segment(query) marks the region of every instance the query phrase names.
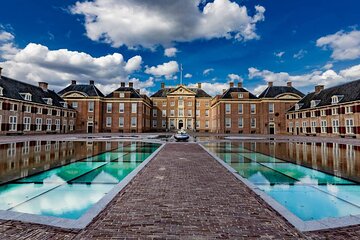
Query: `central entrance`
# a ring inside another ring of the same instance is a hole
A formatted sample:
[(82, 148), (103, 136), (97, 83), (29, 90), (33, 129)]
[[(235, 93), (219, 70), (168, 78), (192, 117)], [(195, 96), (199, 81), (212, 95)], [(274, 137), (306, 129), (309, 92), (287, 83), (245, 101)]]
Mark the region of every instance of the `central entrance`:
[(274, 133), (275, 135), (275, 127), (273, 123), (270, 123), (269, 126), (269, 134), (273, 135)]
[(179, 120), (178, 125), (178, 129), (182, 129), (184, 125), (184, 124), (183, 120)]
[(93, 122), (88, 122), (87, 125), (87, 133), (93, 133)]

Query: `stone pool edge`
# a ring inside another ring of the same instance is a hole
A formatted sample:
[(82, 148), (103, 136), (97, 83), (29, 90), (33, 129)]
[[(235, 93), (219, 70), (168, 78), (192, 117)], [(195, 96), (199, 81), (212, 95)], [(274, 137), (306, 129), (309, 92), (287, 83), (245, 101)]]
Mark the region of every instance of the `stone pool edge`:
[(343, 217), (333, 218), (327, 218), (320, 220), (303, 221), (284, 207), (284, 206), (279, 203), (267, 194), (259, 189), (258, 187), (249, 181), (238, 174), (237, 174), (236, 170), (226, 163), (212, 152), (202, 145), (204, 143), (198, 143), (203, 149), (219, 163), (249, 188), (269, 205), (292, 225), (297, 229), (302, 232), (308, 232), (313, 231), (324, 230), (334, 228), (345, 227), (360, 224), (360, 215), (352, 215)]
[(130, 173), (122, 180), (111, 189), (107, 194), (96, 203), (78, 219), (70, 219), (60, 218), (49, 216), (43, 216), (35, 214), (24, 213), (4, 210), (0, 210), (0, 220), (5, 220), (18, 221), (37, 224), (66, 229), (73, 230), (79, 230), (83, 229), (89, 225), (95, 217), (99, 215), (101, 211), (103, 211), (114, 198), (118, 194), (124, 189), (143, 168), (162, 150), (166, 143), (163, 143), (144, 161)]

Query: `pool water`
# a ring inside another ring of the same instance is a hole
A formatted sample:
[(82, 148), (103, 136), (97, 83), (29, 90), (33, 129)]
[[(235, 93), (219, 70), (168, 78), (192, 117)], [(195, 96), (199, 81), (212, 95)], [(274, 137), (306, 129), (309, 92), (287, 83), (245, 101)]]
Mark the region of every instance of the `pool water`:
[[(269, 151), (269, 145), (262, 143), (226, 142), (202, 144), (212, 152), (229, 165), (240, 175), (245, 178), (274, 199), (303, 221), (315, 220), (319, 220), (331, 217), (334, 218), (360, 214), (360, 185), (355, 181), (349, 179), (357, 179), (352, 170), (348, 176), (347, 172), (335, 171), (331, 174), (338, 162), (343, 160), (334, 159), (328, 164), (312, 164), (314, 168), (300, 165), (312, 154), (303, 149), (306, 147), (301, 146), (302, 154), (294, 154), (289, 151), (289, 144), (283, 145), (285, 148), (278, 148), (279, 153), (275, 152), (273, 147)], [(328, 151), (319, 151), (312, 155), (314, 156), (313, 163), (323, 162), (325, 157), (328, 161), (329, 155), (320, 154)], [(334, 172), (347, 177), (335, 176)], [(348, 160), (354, 161), (354, 153), (352, 153), (352, 159)], [(287, 151), (288, 155), (283, 153)], [(316, 147), (312, 150), (316, 151)], [(341, 154), (337, 157), (341, 158)], [(281, 156), (285, 158), (276, 157)]]
[(156, 150), (161, 144), (138, 142), (119, 142), (116, 147), (105, 152), (90, 156), (86, 155), (83, 159), (75, 160), (73, 158), (71, 163), (47, 170), (0, 185), (0, 210), (4, 210), (70, 219), (78, 219), (90, 208), (112, 189)]

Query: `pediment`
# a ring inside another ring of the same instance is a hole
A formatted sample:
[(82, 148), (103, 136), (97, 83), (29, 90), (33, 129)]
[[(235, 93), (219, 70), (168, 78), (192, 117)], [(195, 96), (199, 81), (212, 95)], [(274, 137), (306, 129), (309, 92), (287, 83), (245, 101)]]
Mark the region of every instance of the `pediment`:
[(86, 97), (87, 95), (83, 93), (79, 92), (69, 92), (64, 94), (63, 93), (63, 97), (67, 97), (80, 98)]
[(180, 85), (182, 86), (179, 86), (170, 92), (168, 95), (195, 95), (197, 94), (184, 86)]
[(284, 94), (276, 96), (277, 99), (301, 99), (301, 97), (297, 95), (293, 94)]

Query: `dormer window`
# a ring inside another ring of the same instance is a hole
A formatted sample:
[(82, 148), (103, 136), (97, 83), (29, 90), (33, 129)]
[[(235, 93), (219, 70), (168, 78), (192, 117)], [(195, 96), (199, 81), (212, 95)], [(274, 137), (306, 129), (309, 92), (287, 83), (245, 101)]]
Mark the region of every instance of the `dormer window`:
[(303, 105), (303, 103), (298, 103), (296, 104), (295, 105), (295, 109), (296, 111), (300, 109)]
[(243, 93), (238, 93), (238, 98), (243, 98)]
[(20, 93), (20, 94), (24, 100), (28, 101), (32, 101), (32, 95), (29, 93)]
[(320, 102), (320, 100), (312, 100), (310, 103), (310, 104), (312, 108), (317, 106)]
[(4, 88), (0, 87), (0, 96), (3, 96), (3, 89)]
[(119, 98), (124, 98), (125, 95), (124, 92), (120, 92), (119, 94)]
[(342, 100), (343, 96), (344, 95), (334, 95), (333, 97), (332, 95), (331, 101), (332, 99), (331, 103), (333, 104), (336, 104), (340, 102)]
[(50, 105), (54, 104), (52, 102), (52, 99), (50, 98), (43, 98), (43, 100), (46, 104)]
[(69, 107), (68, 106), (67, 102), (60, 102), (63, 107), (65, 108)]

